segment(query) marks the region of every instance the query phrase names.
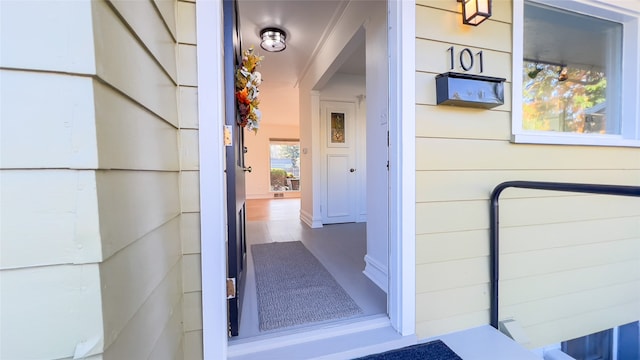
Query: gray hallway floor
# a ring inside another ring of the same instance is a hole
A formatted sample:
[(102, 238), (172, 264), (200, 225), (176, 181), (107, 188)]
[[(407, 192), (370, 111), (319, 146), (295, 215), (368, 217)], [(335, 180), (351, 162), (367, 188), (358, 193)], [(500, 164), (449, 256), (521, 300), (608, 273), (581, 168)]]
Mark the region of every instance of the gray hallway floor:
[(387, 313), (386, 294), (368, 279), (362, 272), (365, 266), (364, 257), (366, 253), (366, 223), (355, 223), (327, 225), (319, 229), (311, 229), (299, 220), (299, 199), (275, 199), (273, 200), (247, 200), (247, 240), (248, 250), (244, 300), (241, 312), (240, 335), (229, 340), (233, 342), (265, 335), (276, 336), (279, 332), (302, 331), (309, 328), (305, 326), (264, 332), (259, 331), (253, 260), (251, 254), (251, 245), (259, 243), (294, 241), (302, 241), (312, 254), (318, 259), (364, 311), (363, 317)]

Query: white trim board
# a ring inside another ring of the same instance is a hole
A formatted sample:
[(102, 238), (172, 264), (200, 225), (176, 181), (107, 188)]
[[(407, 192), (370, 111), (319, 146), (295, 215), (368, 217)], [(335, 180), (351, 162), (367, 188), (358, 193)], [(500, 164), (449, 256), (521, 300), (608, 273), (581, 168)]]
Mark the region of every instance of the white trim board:
[(199, 1), (196, 7), (196, 28), (198, 41), (197, 52), (199, 142), (200, 176), (201, 256), (201, 277), (208, 280), (202, 282), (202, 315), (203, 359), (227, 359), (227, 353), (226, 249), (226, 233), (224, 161), (223, 127), (224, 119), (223, 56), (223, 20), (222, 1), (211, 1)]
[[(228, 351), (225, 284), (226, 272), (226, 228), (225, 209), (224, 175), (223, 138), (224, 102), (223, 75), (222, 2), (215, 0), (201, 0), (196, 8), (198, 77), (198, 108), (200, 148), (200, 194), (201, 220), (201, 236), (202, 278), (207, 280), (202, 283), (203, 315), (203, 354), (205, 360), (226, 359)], [(416, 315), (415, 302), (415, 128), (415, 0), (396, 1), (388, 0), (390, 86), (389, 111), (390, 120), (390, 188), (392, 201), (390, 205), (390, 258), (389, 265), (390, 277), (389, 314), (392, 328), (404, 337), (414, 337)]]

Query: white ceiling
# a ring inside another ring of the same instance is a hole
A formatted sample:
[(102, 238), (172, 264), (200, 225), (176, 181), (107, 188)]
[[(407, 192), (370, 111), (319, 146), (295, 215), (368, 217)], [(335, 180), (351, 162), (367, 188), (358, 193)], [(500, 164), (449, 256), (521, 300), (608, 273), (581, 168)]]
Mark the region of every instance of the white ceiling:
[[(322, 44), (328, 34), (347, 4), (347, 1), (335, 0), (238, 0), (239, 18), (243, 50), (252, 46), (264, 57), (259, 70), (262, 74), (263, 80), (261, 90), (276, 91), (280, 88), (293, 89), (304, 75), (311, 58)], [(287, 35), (287, 46), (284, 51), (276, 53), (267, 52), (260, 48), (260, 31), (267, 27), (275, 27), (283, 29)], [(363, 44), (342, 67), (339, 72), (364, 75), (365, 53), (364, 44)]]

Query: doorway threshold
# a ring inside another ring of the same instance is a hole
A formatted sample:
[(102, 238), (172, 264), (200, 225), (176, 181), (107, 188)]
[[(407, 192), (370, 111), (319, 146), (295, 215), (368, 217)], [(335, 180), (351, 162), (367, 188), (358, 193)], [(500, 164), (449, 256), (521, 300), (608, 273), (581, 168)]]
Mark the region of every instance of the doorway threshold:
[(350, 359), (418, 343), (415, 335), (405, 336), (400, 335), (391, 325), (389, 318), (385, 315), (376, 315), (356, 319), (337, 322), (311, 327), (307, 327), (236, 340), (229, 340), (227, 359), (232, 360), (271, 359), (292, 359), (301, 360), (305, 359), (330, 360)]

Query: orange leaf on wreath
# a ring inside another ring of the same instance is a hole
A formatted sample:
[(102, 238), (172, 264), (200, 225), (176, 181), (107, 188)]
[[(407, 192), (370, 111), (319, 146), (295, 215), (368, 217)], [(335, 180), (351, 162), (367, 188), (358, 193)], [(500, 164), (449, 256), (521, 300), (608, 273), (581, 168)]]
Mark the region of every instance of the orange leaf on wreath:
[(251, 101), (248, 98), (248, 90), (249, 89), (245, 88), (240, 91), (236, 92), (236, 97), (240, 103), (246, 104), (250, 104)]

